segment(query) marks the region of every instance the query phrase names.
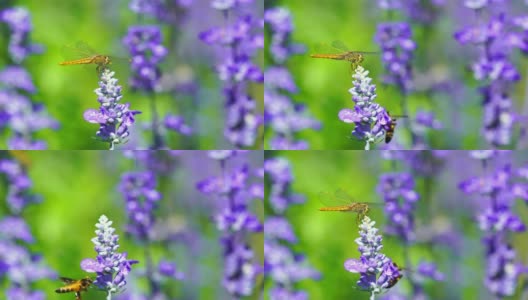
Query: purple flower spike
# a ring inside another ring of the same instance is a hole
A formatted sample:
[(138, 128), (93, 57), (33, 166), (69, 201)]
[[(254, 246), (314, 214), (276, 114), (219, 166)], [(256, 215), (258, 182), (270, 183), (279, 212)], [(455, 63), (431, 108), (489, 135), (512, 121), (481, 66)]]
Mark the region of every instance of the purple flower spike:
[(354, 80), (353, 86), (349, 91), (352, 95), (352, 99), (354, 103), (354, 109), (342, 109), (338, 116), (340, 120), (346, 123), (354, 123), (355, 127), (352, 133), (356, 138), (365, 141), (365, 150), (370, 150), (370, 143), (378, 143), (384, 136), (391, 121), (390, 117), (384, 108), (373, 101), (377, 98), (376, 91), (376, 86), (371, 83), (372, 79), (368, 76), (369, 72), (359, 65), (352, 76)]
[(123, 104), (119, 103), (122, 97), (121, 90), (121, 86), (117, 85), (118, 80), (113, 77), (115, 73), (105, 68), (101, 75), (99, 83), (99, 88), (94, 91), (98, 97), (98, 101), (101, 105), (98, 111), (93, 109), (89, 109), (84, 112), (84, 117), (87, 122), (100, 124), (100, 128), (95, 135), (101, 140), (110, 143), (110, 150), (114, 150), (114, 146), (118, 144), (126, 143), (130, 134), (129, 128), (135, 123), (135, 115), (141, 112), (129, 109), (129, 103)]
[(263, 21), (250, 15), (243, 15), (232, 21), (226, 17), (237, 14), (227, 12), (238, 9), (238, 4), (251, 3), (250, 0), (213, 1), (213, 7), (224, 12), (225, 22), (225, 27), (214, 27), (199, 33), (198, 38), (208, 45), (217, 46), (220, 54), (223, 59), (216, 65), (215, 69), (219, 78), (224, 83), (225, 107), (225, 119), (224, 135), (226, 139), (236, 147), (240, 148), (253, 146), (257, 142), (258, 129), (263, 121), (262, 116), (257, 114), (257, 107), (255, 99), (248, 92), (248, 86), (251, 82), (264, 83), (264, 76), (259, 66), (253, 63), (253, 59), (259, 49), (263, 48)]
[(161, 193), (156, 190), (156, 178), (152, 172), (147, 171), (145, 172), (132, 172), (123, 174), (119, 188), (120, 191), (125, 198), (128, 217), (129, 221), (127, 227), (127, 232), (142, 241), (148, 240), (148, 235), (154, 225), (154, 211), (158, 204), (157, 204), (161, 198)]
[(123, 38), (123, 42), (130, 53), (132, 57), (132, 71), (133, 73), (130, 84), (133, 89), (141, 90), (151, 92), (155, 90), (161, 75), (159, 65), (164, 59), (169, 51), (163, 46), (161, 30), (158, 26), (149, 25), (147, 26), (136, 26), (130, 27), (127, 35)]
[(127, 252), (121, 253), (117, 252), (119, 245), (119, 240), (118, 235), (114, 234), (115, 230), (112, 226), (112, 222), (103, 214), (96, 225), (96, 236), (92, 240), (95, 246), (95, 250), (97, 253), (97, 259), (86, 258), (81, 263), (81, 267), (85, 272), (97, 273), (97, 277), (94, 283), (98, 288), (107, 291), (107, 299), (111, 299), (112, 295), (123, 291), (126, 284), (126, 277), (132, 268), (130, 266), (139, 262), (135, 260), (127, 260)]
[(378, 229), (374, 227), (375, 222), (370, 220), (369, 216), (365, 216), (360, 225), (360, 236), (354, 241), (359, 245), (358, 249), (360, 253), (360, 259), (348, 259), (344, 264), (345, 270), (354, 273), (360, 273), (360, 278), (357, 284), (360, 289), (371, 293), (371, 299), (376, 295), (386, 291), (391, 288), (398, 279), (402, 276), (398, 267), (390, 259), (379, 251), (383, 248), (381, 235), (377, 235)]
[(41, 45), (33, 44), (29, 41), (29, 33), (33, 30), (29, 13), (27, 9), (20, 7), (12, 7), (4, 10), (0, 12), (0, 21), (7, 23), (11, 30), (11, 37), (9, 43), (9, 53), (13, 61), (18, 64), (22, 62), (29, 55), (42, 53), (43, 49)]

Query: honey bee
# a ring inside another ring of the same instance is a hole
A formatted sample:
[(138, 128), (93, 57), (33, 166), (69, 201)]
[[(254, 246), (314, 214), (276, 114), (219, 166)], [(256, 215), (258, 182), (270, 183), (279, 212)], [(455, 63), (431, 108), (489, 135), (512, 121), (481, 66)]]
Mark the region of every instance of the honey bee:
[(397, 123), (397, 118), (403, 118), (408, 117), (404, 115), (398, 116), (391, 116), (389, 112), (387, 110), (387, 115), (388, 115), (390, 119), (390, 124), (389, 122), (388, 127), (386, 130), (385, 139), (385, 143), (389, 143), (392, 140)]
[(393, 277), (389, 280), (387, 288), (388, 289), (392, 287), (403, 277), (403, 272), (402, 274), (403, 269), (398, 266), (395, 262), (391, 262), (395, 268), (397, 268), (399, 273), (398, 276)]
[(64, 277), (60, 277), (60, 280), (64, 282), (66, 285), (55, 290), (56, 293), (64, 293), (75, 292), (76, 300), (81, 300), (81, 292), (87, 290), (89, 286), (93, 283), (93, 279), (89, 277), (88, 277), (81, 279), (77, 279), (79, 280)]

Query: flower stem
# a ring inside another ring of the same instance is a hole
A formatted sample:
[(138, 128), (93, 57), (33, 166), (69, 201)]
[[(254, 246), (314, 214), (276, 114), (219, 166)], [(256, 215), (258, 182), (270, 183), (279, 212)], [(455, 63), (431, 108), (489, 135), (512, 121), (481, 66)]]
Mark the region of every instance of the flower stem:
[(151, 123), (153, 138), (153, 144), (151, 148), (152, 149), (154, 150), (162, 148), (164, 144), (163, 139), (160, 134), (159, 131), (159, 118), (156, 105), (156, 98), (154, 93), (149, 93), (150, 95), (150, 105), (152, 117), (152, 123)]

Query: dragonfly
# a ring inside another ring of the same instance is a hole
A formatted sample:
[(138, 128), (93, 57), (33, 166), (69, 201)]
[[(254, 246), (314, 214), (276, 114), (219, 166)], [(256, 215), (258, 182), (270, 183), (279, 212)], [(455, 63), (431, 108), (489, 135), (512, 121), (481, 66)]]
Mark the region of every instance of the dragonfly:
[(367, 215), (371, 208), (376, 207), (380, 207), (384, 205), (383, 203), (367, 202), (359, 202), (342, 189), (338, 189), (333, 193), (326, 192), (322, 192), (318, 195), (320, 200), (325, 206), (318, 209), (321, 211), (346, 212), (357, 213), (357, 217), (356, 221), (358, 225), (363, 218)]
[(117, 58), (112, 56), (100, 54), (92, 49), (92, 48), (82, 41), (79, 41), (72, 45), (67, 45), (62, 48), (64, 55), (69, 57), (72, 56), (77, 58), (75, 59), (67, 60), (59, 63), (59, 65), (65, 66), (74, 65), (84, 65), (93, 64), (97, 65), (96, 70), (98, 74), (101, 74), (104, 69), (108, 68), (108, 66), (117, 60), (123, 60), (123, 58)]
[(330, 48), (326, 45), (319, 45), (316, 47), (316, 51), (323, 51), (326, 53), (321, 53), (311, 54), (310, 57), (315, 58), (319, 58), (337, 60), (341, 60), (350, 62), (352, 70), (354, 69), (364, 61), (364, 55), (377, 54), (379, 52), (358, 51), (352, 51), (341, 41), (337, 40), (332, 42)]

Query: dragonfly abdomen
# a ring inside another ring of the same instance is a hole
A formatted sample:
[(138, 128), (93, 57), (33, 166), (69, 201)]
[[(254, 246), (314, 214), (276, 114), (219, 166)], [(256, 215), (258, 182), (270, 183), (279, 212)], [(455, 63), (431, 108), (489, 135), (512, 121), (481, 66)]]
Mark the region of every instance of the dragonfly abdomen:
[(332, 59), (337, 60), (343, 60), (343, 55), (331, 54), (313, 54), (309, 57), (316, 58)]

